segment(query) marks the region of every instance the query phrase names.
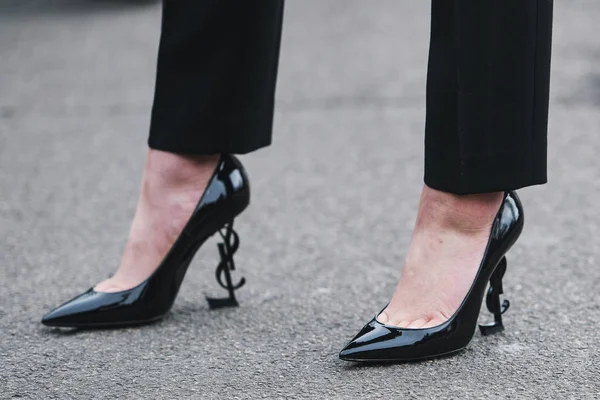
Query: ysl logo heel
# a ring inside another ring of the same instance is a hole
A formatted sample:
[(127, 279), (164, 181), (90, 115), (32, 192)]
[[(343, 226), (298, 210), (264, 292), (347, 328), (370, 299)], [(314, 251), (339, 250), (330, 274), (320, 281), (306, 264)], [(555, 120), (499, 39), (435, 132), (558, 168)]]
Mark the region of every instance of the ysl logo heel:
[(233, 220), (227, 224), (226, 228), (219, 231), (219, 233), (223, 239), (223, 243), (219, 243), (218, 247), (221, 260), (216, 269), (215, 275), (220, 286), (228, 291), (229, 297), (225, 298), (215, 298), (206, 296), (210, 309), (216, 309), (226, 307), (234, 307), (239, 305), (235, 297), (235, 290), (240, 289), (246, 282), (243, 276), (238, 283), (234, 285), (232, 280), (231, 271), (235, 271), (235, 265), (233, 257), (239, 246), (239, 237), (233, 228)]
[(490, 284), (486, 298), (486, 305), (488, 309), (494, 316), (494, 322), (487, 324), (483, 324), (479, 325), (480, 331), (482, 335), (489, 335), (503, 331), (504, 327), (502, 321), (502, 316), (508, 309), (511, 303), (507, 300), (504, 300), (501, 305), (500, 300), (500, 294), (503, 294), (502, 279), (506, 271), (507, 265), (506, 257), (503, 257), (490, 278)]

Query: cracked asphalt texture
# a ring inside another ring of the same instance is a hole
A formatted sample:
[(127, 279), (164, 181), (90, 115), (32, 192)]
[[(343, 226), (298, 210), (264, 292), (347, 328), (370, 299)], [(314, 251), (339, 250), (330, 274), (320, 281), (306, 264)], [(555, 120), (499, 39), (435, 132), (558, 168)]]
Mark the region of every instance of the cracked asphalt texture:
[(209, 312), (203, 295), (221, 293), (212, 276), (217, 260), (215, 241), (205, 244), (192, 264), (174, 308), (160, 324), (123, 330), (74, 332), (45, 328), (38, 322), (45, 312), (111, 274), (118, 263), (136, 203), (148, 129), (160, 24), (160, 3), (136, 0), (1, 0), (0, 15), (0, 398), (65, 399), (163, 399), (186, 398), (212, 399), (505, 398), (600, 399), (599, 323), (600, 319), (600, 73), (599, 0), (557, 1), (556, 8), (549, 146), (550, 184), (520, 191), (527, 211), (525, 233), (511, 252), (504, 290), (512, 305), (505, 317), (506, 332), (489, 338), (476, 335), (468, 349), (456, 357), (412, 364), (365, 367), (339, 361), (336, 353), (391, 297), (410, 237), (422, 181), (425, 70), (428, 50), (429, 1), (383, 0), (373, 4), (357, 0), (289, 1), (286, 10), (273, 147), (244, 157), (253, 183), (253, 205), (236, 224), (242, 240), (236, 263), (249, 284), (239, 291), (240, 308)]

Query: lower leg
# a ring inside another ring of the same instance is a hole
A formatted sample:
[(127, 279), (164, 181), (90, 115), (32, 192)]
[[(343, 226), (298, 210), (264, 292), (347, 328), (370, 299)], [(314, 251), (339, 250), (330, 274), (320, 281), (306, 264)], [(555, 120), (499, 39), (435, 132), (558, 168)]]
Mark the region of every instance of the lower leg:
[(423, 190), (417, 218), (413, 235), (399, 283), (390, 303), (377, 319), (381, 322), (406, 328), (423, 328), (435, 326), (444, 322), (456, 311), (467, 294), (474, 280), (482, 259), (490, 233), (490, 230), (503, 198), (503, 192), (467, 195), (457, 195), (436, 190), (425, 186)]
[(425, 146), (425, 183), (414, 232), (397, 289), (389, 305), (378, 318), (381, 322), (403, 327), (418, 328), (435, 326), (445, 321), (457, 310), (470, 288), (482, 259), (495, 216), (501, 204), (504, 190), (544, 183), (546, 179), (546, 139), (552, 2), (532, 0), (509, 0), (499, 4), (474, 0), (432, 0), (432, 22), (427, 95), (427, 114)]
[(118, 291), (132, 287), (143, 281), (153, 272), (179, 235), (201, 196), (219, 160), (219, 155), (193, 156), (180, 153), (209, 154), (244, 154), (269, 145), (271, 141), (274, 99), (283, 12), (283, 0), (263, 0), (259, 7), (253, 2), (238, 0), (234, 2), (164, 2), (162, 31), (159, 51), (155, 95), (149, 141), (150, 149), (145, 167), (141, 193), (131, 230), (119, 269), (113, 277), (96, 286), (97, 291)]
[(189, 219), (217, 165), (221, 155), (187, 155), (171, 153), (150, 149), (148, 153), (143, 175), (141, 191), (135, 215), (119, 268), (113, 276), (97, 285), (94, 290), (102, 292), (114, 292), (132, 288), (146, 279), (152, 274), (175, 241)]

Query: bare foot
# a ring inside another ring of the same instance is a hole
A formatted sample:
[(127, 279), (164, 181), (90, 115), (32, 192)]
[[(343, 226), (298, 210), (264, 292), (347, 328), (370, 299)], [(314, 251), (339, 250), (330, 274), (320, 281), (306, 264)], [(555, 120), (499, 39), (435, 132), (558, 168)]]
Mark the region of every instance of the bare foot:
[(489, 237), (493, 222), (503, 199), (503, 192), (461, 196), (435, 190), (425, 186), (422, 193), (417, 219), (411, 242), (398, 286), (389, 305), (377, 318), (381, 323), (406, 328), (424, 328), (436, 326), (446, 321), (455, 313), (467, 294), (474, 280), (482, 259)]
[(145, 280), (154, 272), (185, 226), (204, 191), (220, 159), (220, 155), (201, 156), (176, 154), (150, 149), (148, 153), (144, 171), (141, 193), (121, 263), (116, 273), (110, 278), (98, 284), (94, 289), (99, 292), (115, 292), (129, 289), (136, 286)]

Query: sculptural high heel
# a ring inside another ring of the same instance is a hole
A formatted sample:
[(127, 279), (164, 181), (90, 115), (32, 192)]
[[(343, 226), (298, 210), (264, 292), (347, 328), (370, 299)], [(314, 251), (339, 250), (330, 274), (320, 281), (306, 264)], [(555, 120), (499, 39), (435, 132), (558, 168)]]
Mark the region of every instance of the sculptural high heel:
[(161, 319), (170, 309), (174, 302), (187, 269), (197, 251), (209, 237), (219, 232), (223, 240), (218, 246), (221, 259), (217, 267), (216, 274), (218, 282), (228, 291), (228, 298), (207, 298), (210, 308), (217, 308), (238, 305), (234, 292), (246, 282), (243, 278), (235, 284), (230, 273), (235, 269), (233, 256), (239, 245), (239, 237), (233, 229), (233, 220), (249, 205), (250, 195), (249, 182), (245, 171), (239, 160), (230, 155), (223, 155), (192, 215), (174, 244), (153, 274), (143, 282), (131, 289), (119, 292), (96, 292), (93, 288), (74, 298), (53, 310), (43, 317), (42, 324), (49, 326), (86, 328), (101, 327), (115, 327), (148, 323)]
[(509, 300), (504, 300), (501, 305), (500, 300), (500, 294), (503, 294), (502, 279), (506, 271), (507, 265), (506, 257), (503, 257), (501, 261), (492, 274), (486, 299), (486, 305), (488, 309), (494, 316), (494, 322), (487, 324), (483, 324), (479, 325), (480, 331), (482, 335), (488, 335), (503, 331), (504, 328), (502, 320), (502, 316), (508, 309), (510, 305)]
[(466, 347), (472, 338), (477, 326), (477, 320), (488, 281), (490, 282), (486, 300), (488, 310), (494, 314), (494, 323), (479, 326), (482, 334), (489, 335), (503, 330), (502, 315), (509, 307), (508, 301), (500, 302), (500, 296), (503, 292), (502, 279), (506, 271), (507, 263), (505, 255), (516, 241), (522, 231), (524, 222), (522, 204), (514, 191), (505, 194), (504, 200), (494, 220), (485, 252), (475, 279), (468, 293), (456, 312), (446, 322), (434, 327), (417, 329), (403, 328), (384, 324), (378, 321), (376, 316), (350, 341), (340, 353), (340, 358), (347, 361), (372, 362), (401, 362), (433, 358), (458, 352)]

